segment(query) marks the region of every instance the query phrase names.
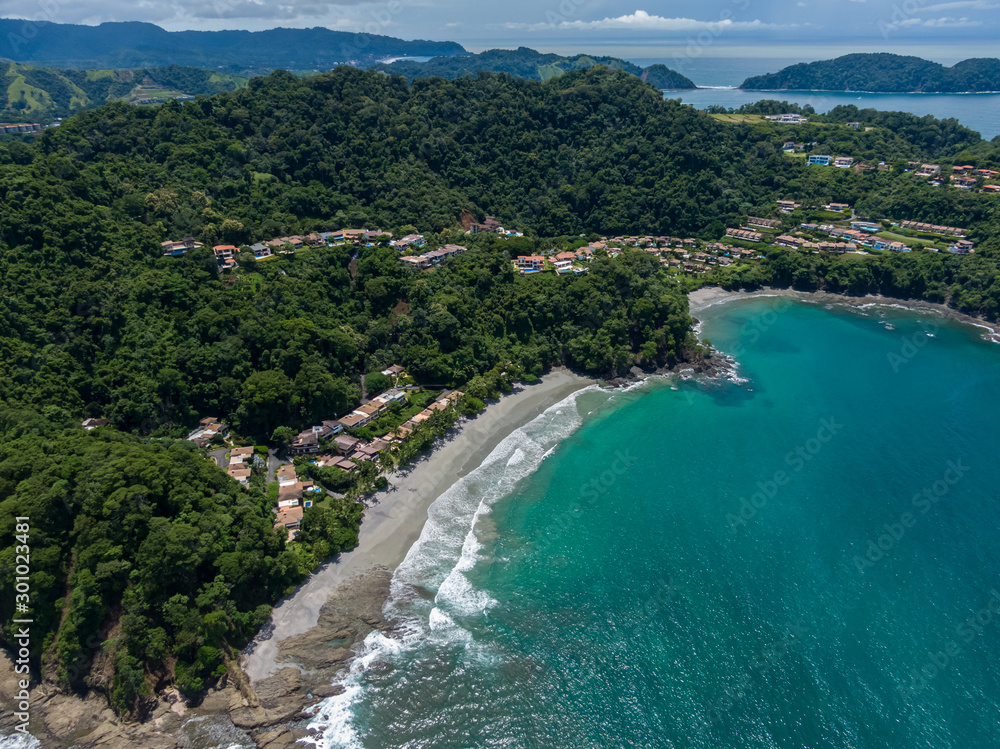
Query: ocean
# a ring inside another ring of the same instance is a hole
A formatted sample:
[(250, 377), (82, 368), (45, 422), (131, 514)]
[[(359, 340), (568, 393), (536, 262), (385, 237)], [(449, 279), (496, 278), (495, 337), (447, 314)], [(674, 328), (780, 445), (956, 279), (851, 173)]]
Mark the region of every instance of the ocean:
[(975, 327), (896, 307), (812, 304), (775, 297), (746, 299), (702, 311), (702, 334), (739, 362), (727, 379), (662, 378), (623, 390), (589, 387), (550, 409), (502, 442), (481, 467), (457, 483), (433, 506), (423, 534), (395, 575), (388, 609), (405, 624), (397, 638), (372, 633), (346, 679), (347, 692), (324, 703), (316, 720), (327, 747), (690, 747), (838, 749), (999, 746), (1000, 735), (1000, 467), (998, 463), (1000, 348)]
[(631, 62), (643, 66), (660, 63), (677, 70), (695, 82), (701, 88), (691, 91), (672, 91), (665, 94), (667, 98), (678, 99), (699, 109), (714, 105), (734, 108), (764, 99), (775, 99), (803, 105), (810, 104), (817, 112), (824, 113), (837, 106), (852, 104), (860, 108), (908, 112), (919, 115), (932, 115), (937, 118), (955, 118), (962, 124), (978, 132), (988, 140), (1000, 135), (1000, 93), (982, 94), (887, 94), (785, 91), (767, 92), (743, 91), (737, 88), (748, 77), (777, 71), (802, 60), (796, 59), (760, 57), (693, 57), (679, 51), (678, 56), (665, 58), (630, 58)]

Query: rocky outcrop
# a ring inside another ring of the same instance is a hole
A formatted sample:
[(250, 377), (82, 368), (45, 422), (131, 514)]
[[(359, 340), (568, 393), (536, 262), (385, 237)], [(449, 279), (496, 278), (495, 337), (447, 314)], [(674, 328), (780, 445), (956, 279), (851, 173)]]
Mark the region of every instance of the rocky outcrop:
[[(186, 745), (181, 728), (192, 718), (212, 718), (267, 749), (290, 747), (310, 733), (305, 724), (311, 717), (309, 710), (323, 700), (345, 690), (334, 682), (357, 647), (373, 629), (391, 630), (381, 611), (388, 594), (391, 571), (379, 566), (335, 588), (321, 609), (317, 625), (308, 631), (280, 642), (277, 661), (283, 668), (272, 676), (252, 683), (234, 663), (218, 688), (210, 690), (195, 708), (188, 705), (176, 688), (170, 687), (157, 695), (143, 723), (124, 721), (110, 709), (103, 694), (93, 691), (85, 696), (64, 694), (47, 684), (37, 685), (32, 688), (31, 732), (47, 748), (58, 749), (181, 749)], [(19, 684), (10, 655), (0, 650), (0, 699), (11, 705)], [(0, 719), (0, 734), (11, 731), (14, 719), (5, 711)]]

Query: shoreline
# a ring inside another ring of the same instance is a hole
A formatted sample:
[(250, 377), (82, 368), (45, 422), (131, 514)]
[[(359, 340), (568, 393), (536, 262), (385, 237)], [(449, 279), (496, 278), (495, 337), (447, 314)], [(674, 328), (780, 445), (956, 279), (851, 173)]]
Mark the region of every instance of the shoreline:
[(515, 386), (514, 392), (503, 396), (475, 418), (460, 420), (431, 452), (404, 469), (388, 475), (389, 488), (374, 494), (364, 514), (357, 547), (326, 563), (295, 591), (276, 605), (269, 622), (240, 658), (240, 666), (253, 685), (275, 674), (290, 660), (280, 656), (281, 643), (316, 627), (324, 604), (338, 588), (375, 572), (391, 574), (419, 538), (431, 504), (459, 479), (476, 469), (505, 437), (571, 394), (597, 381), (559, 368), (541, 378), (537, 384)]
[(935, 313), (949, 319), (989, 331), (988, 339), (1000, 343), (1000, 324), (966, 314), (945, 305), (921, 300), (895, 298), (878, 295), (851, 296), (843, 294), (820, 291), (801, 291), (789, 288), (778, 288), (768, 287), (753, 291), (729, 291), (717, 286), (705, 286), (688, 294), (689, 309), (692, 316), (708, 308), (738, 300), (759, 297), (780, 297), (847, 305), (857, 307), (875, 304), (907, 309), (912, 311)]
[[(34, 697), (36, 735), (43, 746), (115, 749), (142, 746), (152, 749), (214, 749), (219, 746), (281, 749), (316, 736), (308, 727), (315, 704), (344, 691), (337, 681), (365, 638), (376, 629), (390, 635), (395, 625), (383, 615), (393, 573), (419, 538), (427, 520), (429, 507), (457, 481), (479, 467), (500, 442), (555, 404), (599, 381), (560, 367), (531, 384), (519, 384), (473, 418), (462, 418), (436, 442), (431, 450), (403, 469), (388, 475), (389, 488), (368, 496), (356, 548), (324, 563), (293, 592), (276, 603), (269, 620), (239, 656), (217, 688), (209, 689), (198, 705), (189, 705), (174, 687), (152, 697), (146, 719), (140, 723), (114, 721), (103, 697), (93, 694), (86, 699), (49, 688), (38, 689)], [(14, 673), (8, 657), (3, 664)]]

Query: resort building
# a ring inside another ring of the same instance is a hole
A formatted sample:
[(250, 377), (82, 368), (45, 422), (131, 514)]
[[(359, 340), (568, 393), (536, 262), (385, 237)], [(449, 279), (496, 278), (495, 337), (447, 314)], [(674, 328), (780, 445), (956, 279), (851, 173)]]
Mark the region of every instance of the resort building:
[(734, 239), (752, 242), (759, 242), (763, 239), (763, 235), (761, 233), (740, 229), (730, 228), (726, 230), (726, 235)]
[(771, 229), (777, 229), (781, 227), (781, 220), (769, 219), (751, 216), (747, 217), (747, 225)]
[(530, 256), (518, 256), (514, 263), (517, 268), (521, 270), (540, 270), (544, 268), (545, 262), (545, 257), (540, 255), (534, 255)]
[(803, 124), (808, 122), (808, 118), (796, 113), (782, 113), (784, 114), (770, 115), (766, 115), (766, 119), (770, 121), (782, 124)]
[(936, 225), (920, 222), (904, 220), (899, 224), (902, 228), (914, 231), (960, 237), (964, 237), (966, 233), (966, 229), (962, 228)]

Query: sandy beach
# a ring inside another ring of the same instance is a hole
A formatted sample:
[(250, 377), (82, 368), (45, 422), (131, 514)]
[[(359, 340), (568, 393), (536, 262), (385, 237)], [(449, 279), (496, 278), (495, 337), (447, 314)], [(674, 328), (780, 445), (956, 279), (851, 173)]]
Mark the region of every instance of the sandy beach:
[(690, 312), (694, 317), (699, 312), (709, 307), (741, 299), (752, 298), (758, 296), (777, 296), (829, 303), (846, 304), (857, 307), (873, 304), (879, 304), (900, 306), (917, 311), (924, 311), (936, 313), (945, 317), (985, 329), (994, 340), (1000, 340), (1000, 326), (989, 321), (968, 315), (945, 305), (916, 300), (906, 300), (875, 295), (853, 296), (818, 291), (810, 292), (784, 288), (766, 288), (756, 291), (730, 291), (717, 287), (704, 287), (688, 294)]
[(563, 368), (552, 372), (533, 385), (518, 386), (475, 418), (461, 420), (429, 454), (404, 470), (388, 476), (389, 488), (372, 496), (360, 528), (358, 547), (323, 566), (306, 580), (292, 595), (282, 600), (274, 609), (271, 620), (255, 641), (251, 652), (242, 657), (241, 666), (253, 683), (267, 678), (290, 664), (278, 658), (281, 641), (305, 633), (317, 625), (322, 607), (337, 589), (369, 573), (391, 571), (401, 563), (410, 547), (417, 541), (427, 517), (428, 507), (457, 480), (477, 468), (495, 447), (511, 433), (566, 397), (594, 382)]

